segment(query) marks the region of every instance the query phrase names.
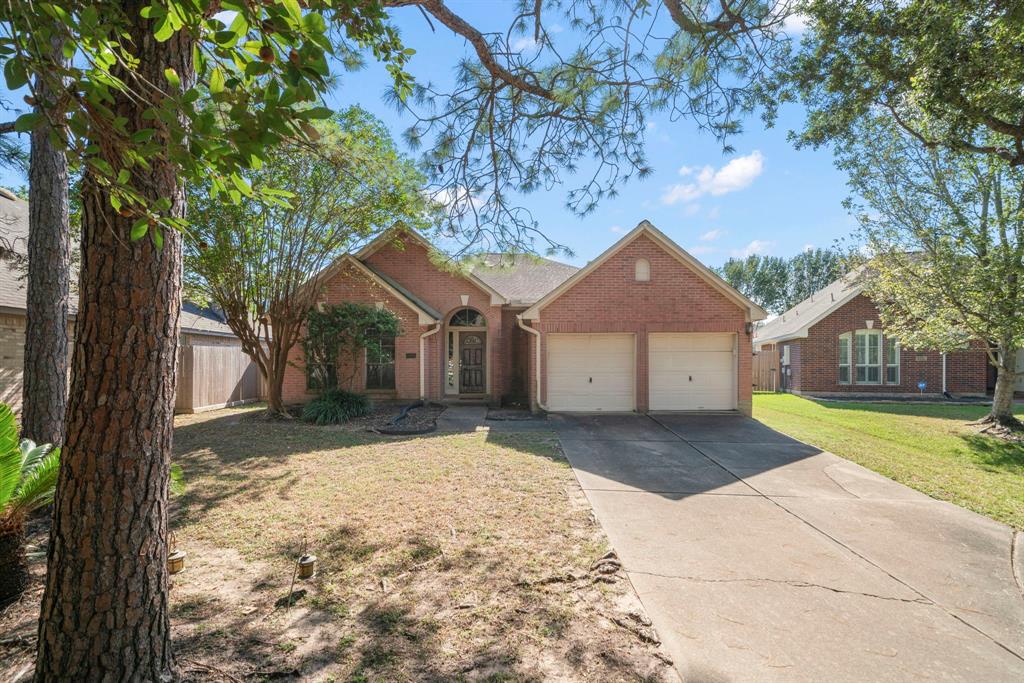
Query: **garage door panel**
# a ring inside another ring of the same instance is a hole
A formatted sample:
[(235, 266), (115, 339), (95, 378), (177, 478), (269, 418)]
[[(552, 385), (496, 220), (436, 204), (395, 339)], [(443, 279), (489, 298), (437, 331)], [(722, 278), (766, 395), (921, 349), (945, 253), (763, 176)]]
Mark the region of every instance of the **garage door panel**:
[(552, 410), (577, 411), (631, 411), (635, 408), (634, 393), (635, 374), (634, 363), (634, 337), (630, 334), (548, 334), (547, 370), (548, 386), (548, 408)]
[(733, 410), (736, 406), (736, 365), (733, 334), (689, 333), (658, 333), (649, 335), (649, 394), (651, 410)]

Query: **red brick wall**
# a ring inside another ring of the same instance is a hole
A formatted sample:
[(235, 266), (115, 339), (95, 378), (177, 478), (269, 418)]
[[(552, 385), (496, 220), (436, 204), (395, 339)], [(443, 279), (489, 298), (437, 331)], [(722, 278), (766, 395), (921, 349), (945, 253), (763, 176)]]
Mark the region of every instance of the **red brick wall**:
[[(402, 399), (415, 399), (419, 397), (419, 335), (431, 328), (419, 325), (417, 313), (354, 267), (348, 266), (326, 284), (321, 300), (332, 305), (347, 302), (357, 302), (371, 305), (378, 301), (399, 318), (403, 334), (396, 338), (396, 365), (395, 392), (387, 396)], [(289, 364), (284, 377), (283, 396), (286, 403), (298, 403), (310, 400), (314, 395), (307, 391), (305, 368), (301, 344), (297, 344), (289, 354)], [(350, 367), (339, 368), (339, 382), (345, 388), (361, 392), (365, 386), (365, 371), (364, 358), (360, 358), (353, 374)], [(440, 365), (435, 343), (428, 345), (425, 361), (429, 364)], [(351, 374), (355, 376), (350, 385), (347, 381)], [(407, 358), (407, 354), (417, 354), (412, 358)], [(427, 340), (436, 340), (438, 334)], [(438, 387), (435, 380), (433, 391)]]
[[(794, 348), (800, 349), (798, 358), (791, 356), (796, 376), (791, 389), (804, 393), (847, 393), (916, 394), (918, 381), (924, 380), (927, 384), (926, 393), (937, 393), (942, 391), (942, 364), (941, 353), (927, 350), (919, 351), (901, 347), (900, 356), (900, 384), (856, 384), (855, 370), (851, 368), (852, 384), (844, 385), (838, 384), (838, 337), (842, 334), (867, 328), (866, 320), (873, 321), (873, 329), (884, 331), (876, 307), (865, 295), (859, 295), (810, 328), (808, 336), (797, 343), (790, 342), (792, 355)], [(947, 389), (952, 393), (984, 395), (986, 390), (986, 369), (987, 359), (984, 352), (972, 350), (947, 354)], [(855, 349), (851, 343), (851, 358), (855, 358)]]
[[(427, 250), (417, 242), (405, 239), (402, 246), (387, 244), (367, 258), (367, 262), (374, 268), (391, 278), (441, 313), (446, 324), (451, 314), (463, 307), (461, 295), (469, 295), (468, 305), (483, 314), (487, 321), (487, 333), (489, 350), (487, 365), (492, 401), (497, 401), (505, 394), (507, 385), (506, 370), (501, 354), (507, 343), (501, 306), (491, 306), (490, 294), (461, 275), (444, 272), (431, 263)], [(434, 385), (430, 397), (441, 398), (441, 380), (444, 362), (441, 350), (428, 373)], [(428, 338), (441, 349), (446, 348), (447, 326), (441, 332)]]
[[(751, 337), (745, 333), (746, 312), (645, 235), (640, 235), (541, 311), (539, 319), (531, 324), (543, 334), (565, 332), (626, 332), (635, 334), (637, 339), (637, 371), (635, 392), (638, 411), (647, 411), (648, 397), (647, 334), (651, 332), (734, 332), (738, 338), (738, 408), (750, 413), (752, 387), (751, 368)], [(635, 264), (638, 258), (646, 258), (651, 264), (650, 281), (638, 282), (635, 278)], [(531, 401), (536, 401), (534, 343), (530, 342), (530, 367)], [(546, 352), (546, 336), (542, 336), (542, 358)], [(543, 396), (546, 403), (546, 385)]]

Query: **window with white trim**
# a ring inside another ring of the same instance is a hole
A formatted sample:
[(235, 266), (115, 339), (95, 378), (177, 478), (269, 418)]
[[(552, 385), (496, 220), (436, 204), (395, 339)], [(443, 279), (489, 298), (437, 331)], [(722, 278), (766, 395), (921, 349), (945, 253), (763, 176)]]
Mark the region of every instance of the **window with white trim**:
[(851, 351), (852, 333), (846, 333), (839, 336), (838, 359), (838, 384), (849, 384), (851, 380)]
[(881, 377), (882, 355), (881, 356), (882, 337), (881, 332), (876, 330), (861, 330), (856, 332), (854, 338), (855, 342), (856, 384), (881, 384)]
[(893, 337), (886, 337), (886, 384), (900, 384), (900, 349), (898, 340)]

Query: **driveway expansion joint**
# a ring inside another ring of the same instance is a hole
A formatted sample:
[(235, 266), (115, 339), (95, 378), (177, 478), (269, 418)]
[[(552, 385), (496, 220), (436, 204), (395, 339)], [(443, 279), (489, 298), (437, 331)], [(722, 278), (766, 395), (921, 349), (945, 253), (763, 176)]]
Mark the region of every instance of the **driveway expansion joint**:
[(925, 597), (911, 598), (902, 598), (844, 589), (834, 587), (801, 580), (792, 580), (757, 577), (719, 579), (691, 576), (674, 575), (626, 569), (627, 573), (632, 573), (647, 576), (703, 583), (767, 583), (790, 586), (796, 588), (816, 588), (839, 594), (845, 594), (883, 600), (931, 606), (936, 606), (935, 602)]
[(1019, 551), (1021, 538), (1024, 532), (1017, 530), (1011, 530), (1010, 559), (1011, 572), (1023, 600), (1024, 598), (1024, 579), (1021, 575), (1022, 569), (1017, 561), (1017, 555)]

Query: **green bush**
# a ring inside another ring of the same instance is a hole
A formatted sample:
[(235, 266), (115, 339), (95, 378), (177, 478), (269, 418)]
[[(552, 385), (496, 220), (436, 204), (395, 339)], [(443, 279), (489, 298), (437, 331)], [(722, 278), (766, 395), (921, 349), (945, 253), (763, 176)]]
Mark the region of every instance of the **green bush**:
[(338, 424), (354, 418), (366, 415), (370, 412), (371, 404), (367, 396), (339, 389), (333, 389), (325, 392), (317, 398), (305, 405), (302, 416), (302, 420), (319, 425)]

